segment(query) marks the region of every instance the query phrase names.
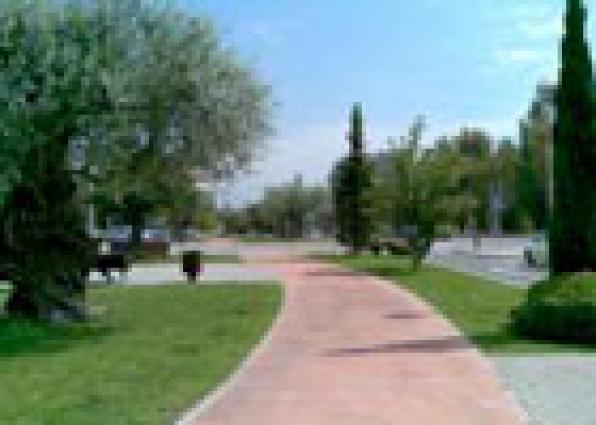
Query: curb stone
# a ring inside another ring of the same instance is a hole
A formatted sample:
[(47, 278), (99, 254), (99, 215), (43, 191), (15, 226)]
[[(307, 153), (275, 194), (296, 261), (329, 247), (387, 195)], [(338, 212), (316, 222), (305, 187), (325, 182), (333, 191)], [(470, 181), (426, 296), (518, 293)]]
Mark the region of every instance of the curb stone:
[(182, 414), (180, 418), (175, 421), (173, 425), (191, 425), (201, 417), (207, 410), (218, 402), (229, 390), (235, 386), (259, 355), (268, 348), (275, 332), (285, 317), (286, 305), (286, 293), (287, 289), (283, 284), (279, 283), (283, 291), (281, 305), (274, 320), (267, 332), (240, 363), (236, 369), (226, 379), (220, 383), (204, 397), (194, 404), (195, 405)]

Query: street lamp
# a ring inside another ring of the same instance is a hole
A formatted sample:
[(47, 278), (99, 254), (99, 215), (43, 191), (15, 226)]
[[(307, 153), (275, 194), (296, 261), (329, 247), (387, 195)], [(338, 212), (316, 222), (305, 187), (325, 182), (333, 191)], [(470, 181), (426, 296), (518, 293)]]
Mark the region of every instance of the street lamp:
[(88, 204), (88, 222), (87, 220), (88, 228), (88, 233), (91, 238), (96, 238), (98, 233), (96, 224), (95, 215), (95, 207), (93, 199), (93, 195), (95, 190), (95, 184), (93, 180), (98, 174), (97, 166), (93, 165), (89, 167), (89, 171), (90, 179), (88, 183), (88, 197), (89, 195)]
[(545, 238), (547, 246), (546, 253), (546, 264), (549, 265), (549, 271), (550, 269), (550, 253), (549, 240), (551, 220), (554, 202), (554, 163), (553, 128), (555, 117), (555, 109), (553, 104), (550, 103), (546, 105), (544, 112), (545, 114), (545, 127), (544, 131), (545, 143), (545, 186), (546, 206), (545, 211), (546, 215), (545, 228)]

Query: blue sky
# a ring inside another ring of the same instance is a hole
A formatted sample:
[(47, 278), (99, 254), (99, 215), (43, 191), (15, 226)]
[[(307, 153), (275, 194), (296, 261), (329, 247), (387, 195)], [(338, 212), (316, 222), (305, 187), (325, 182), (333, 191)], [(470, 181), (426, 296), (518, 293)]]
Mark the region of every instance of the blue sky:
[[(276, 133), (268, 142), (263, 161), (255, 164), (255, 175), (240, 178), (231, 193), (232, 200), (237, 202), (258, 197), (263, 186), (279, 184), (292, 178), (295, 173), (302, 173), (306, 182), (324, 181), (333, 161), (346, 150), (345, 135), (350, 104), (362, 101), (367, 125), (368, 150), (373, 151), (383, 148), (388, 137), (403, 135), (417, 113), (426, 116), (428, 127), (425, 140), (429, 143), (438, 135), (456, 133), (461, 126), (478, 126), (488, 129), (496, 137), (517, 135), (517, 122), (527, 107), (538, 81), (556, 78), (563, 0), (257, 0), (181, 0), (189, 10), (206, 14), (213, 18), (225, 42), (233, 46), (246, 61), (258, 69), (273, 90), (273, 99), (280, 104), (274, 110), (273, 123)], [(596, 1), (588, 1), (588, 7), (596, 13)]]

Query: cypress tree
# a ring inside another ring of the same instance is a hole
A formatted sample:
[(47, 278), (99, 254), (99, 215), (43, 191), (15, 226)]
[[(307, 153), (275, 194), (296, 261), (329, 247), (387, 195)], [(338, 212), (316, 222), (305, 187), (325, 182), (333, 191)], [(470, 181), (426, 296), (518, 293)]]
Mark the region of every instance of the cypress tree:
[(364, 127), (362, 109), (360, 104), (355, 104), (352, 109), (350, 120), (350, 130), (348, 136), (350, 144), (350, 150), (348, 156), (340, 161), (336, 168), (333, 178), (335, 215), (338, 233), (338, 240), (349, 247), (353, 253), (359, 253), (368, 245), (370, 234), (370, 208), (371, 169), (364, 152)]
[(554, 198), (550, 227), (550, 262), (551, 272), (555, 275), (593, 269), (596, 264), (595, 239), (594, 239), (596, 223), (594, 211), (593, 178), (596, 174), (596, 166), (594, 121), (594, 103), (592, 95), (592, 67), (589, 49), (585, 36), (586, 10), (581, 0), (568, 0), (565, 21), (565, 32), (562, 40), (560, 73), (555, 102), (556, 110), (556, 119), (554, 128), (553, 151)]

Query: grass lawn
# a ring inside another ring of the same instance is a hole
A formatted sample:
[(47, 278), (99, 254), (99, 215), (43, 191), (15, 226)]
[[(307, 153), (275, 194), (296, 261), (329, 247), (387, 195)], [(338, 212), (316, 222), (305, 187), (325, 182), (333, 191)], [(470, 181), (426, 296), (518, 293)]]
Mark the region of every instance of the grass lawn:
[(242, 259), (237, 255), (207, 254), (202, 256), (203, 261), (206, 263), (219, 263), (223, 264), (230, 263), (243, 263)]
[(512, 334), (508, 329), (509, 315), (512, 308), (520, 304), (525, 297), (526, 289), (499, 284), (466, 274), (426, 266), (417, 272), (412, 271), (410, 258), (399, 257), (363, 255), (358, 257), (348, 256), (325, 256), (317, 258), (335, 261), (347, 267), (388, 278), (415, 293), (432, 305), (460, 328), (465, 335), (485, 352), (505, 354), (548, 354), (581, 353), (592, 354), (596, 352), (596, 346), (583, 346), (525, 339)]
[[(105, 306), (106, 310), (95, 322), (86, 325), (44, 326), (0, 318), (0, 423), (19, 425), (80, 425), (169, 424), (233, 371), (240, 361), (269, 328), (281, 302), (281, 287), (271, 284), (245, 286), (237, 285), (134, 287), (114, 287), (90, 290), (89, 297), (93, 305)], [(7, 290), (0, 288), (0, 296)]]

